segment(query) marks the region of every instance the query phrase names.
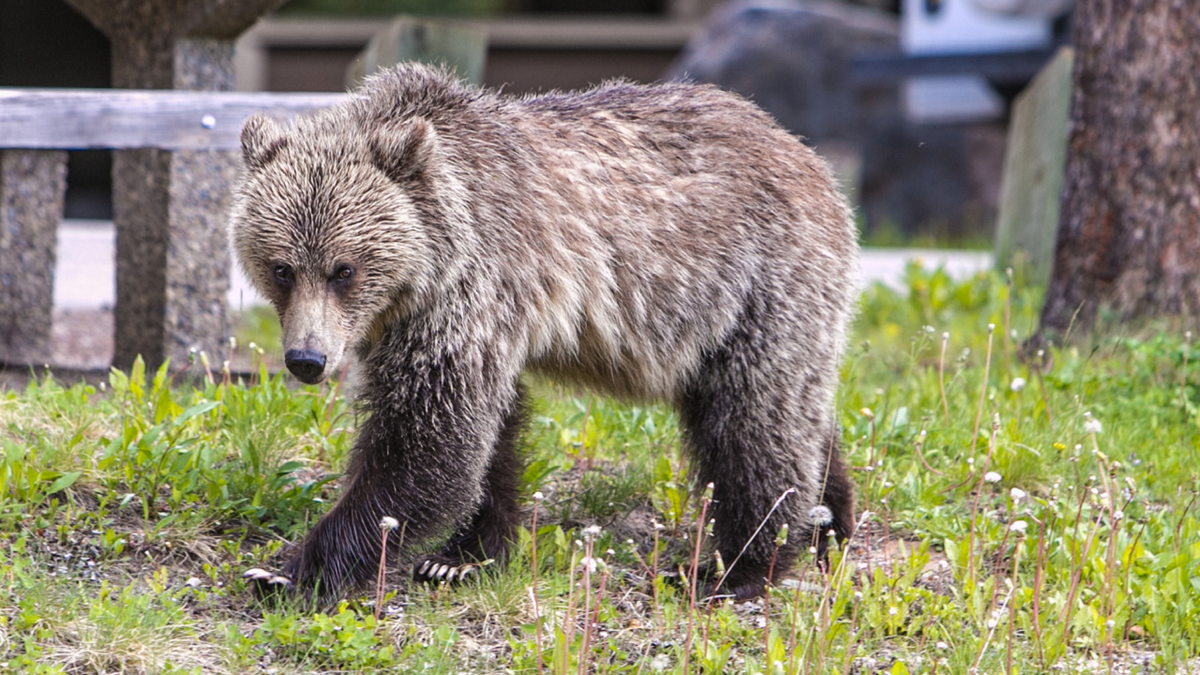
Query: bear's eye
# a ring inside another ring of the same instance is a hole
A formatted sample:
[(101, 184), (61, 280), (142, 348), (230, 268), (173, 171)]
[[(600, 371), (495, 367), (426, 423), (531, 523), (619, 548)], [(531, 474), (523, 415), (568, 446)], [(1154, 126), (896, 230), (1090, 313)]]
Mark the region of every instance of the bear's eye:
[(282, 286), (288, 286), (293, 282), (294, 276), (292, 268), (285, 264), (276, 264), (273, 269), (273, 276), (276, 283)]
[(342, 282), (350, 280), (354, 274), (354, 269), (348, 265), (340, 265), (336, 270), (333, 277), (333, 281)]

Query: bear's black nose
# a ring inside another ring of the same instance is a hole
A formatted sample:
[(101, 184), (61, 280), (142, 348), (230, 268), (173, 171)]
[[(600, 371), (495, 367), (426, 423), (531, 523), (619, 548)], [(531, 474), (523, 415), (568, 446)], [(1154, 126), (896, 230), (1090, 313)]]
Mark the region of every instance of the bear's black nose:
[(292, 349), (285, 352), (285, 363), (288, 369), (301, 381), (311, 384), (317, 382), (324, 369), (326, 361), (325, 356), (309, 350)]

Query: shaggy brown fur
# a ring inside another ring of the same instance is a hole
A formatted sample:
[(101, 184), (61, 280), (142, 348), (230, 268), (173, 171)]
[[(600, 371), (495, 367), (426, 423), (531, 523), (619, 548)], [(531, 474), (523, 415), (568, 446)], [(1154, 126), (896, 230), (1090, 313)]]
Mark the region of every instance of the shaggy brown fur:
[[(740, 558), (719, 590), (743, 598), (762, 592), (777, 530), (789, 522), (794, 534), (775, 571), (779, 575), (811, 540), (813, 506), (828, 505), (837, 535), (847, 537), (854, 528), (852, 488), (839, 459), (832, 406), (839, 358), (858, 291), (856, 230), (825, 163), (750, 103), (706, 85), (610, 83), (591, 90), (518, 99), (460, 85), (441, 71), (408, 64), (373, 78), (347, 103), (284, 127), (263, 116), (249, 119), (242, 134), (247, 171), (238, 192), (230, 235), (246, 273), (279, 311), (288, 367), (306, 383), (323, 380), (353, 348), (365, 363), (367, 417), (356, 443), (343, 496), (300, 545), (282, 572), (301, 587), (334, 597), (372, 577), (379, 554), (381, 516), (400, 519), (409, 545), (456, 525), (462, 527), (442, 554), (416, 564), (417, 578), (462, 577), (478, 559), (502, 558), (517, 521), (515, 447), (524, 413), (518, 378), (526, 368), (622, 397), (666, 401), (678, 407), (697, 482), (714, 484), (717, 544), (726, 562)], [(795, 490), (768, 519), (773, 503), (791, 487)]]

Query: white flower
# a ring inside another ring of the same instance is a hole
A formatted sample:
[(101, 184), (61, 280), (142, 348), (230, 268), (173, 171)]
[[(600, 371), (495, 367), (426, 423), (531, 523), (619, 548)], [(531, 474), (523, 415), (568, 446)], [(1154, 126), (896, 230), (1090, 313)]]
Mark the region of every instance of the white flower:
[(580, 561), (580, 567), (585, 569), (590, 573), (595, 573), (600, 562), (598, 559), (590, 556), (585, 556)]
[(1022, 520), (1017, 520), (1010, 525), (1010, 529), (1015, 533), (1019, 535), (1025, 535), (1028, 525), (1026, 521)]
[(670, 657), (664, 653), (660, 653), (651, 660), (649, 665), (651, 670), (656, 672), (663, 671), (670, 667), (671, 663)]
[(583, 531), (584, 538), (589, 540), (597, 538), (601, 534), (602, 530), (599, 526), (593, 525), (585, 528)]
[(936, 645), (937, 649), (941, 650), (945, 650), (949, 649), (949, 644), (944, 641), (938, 641)]
[(382, 517), (379, 525), (381, 529), (388, 530), (396, 530), (399, 528), (400, 524), (396, 518), (388, 516)]
[(983, 480), (988, 483), (999, 483), (1002, 479), (1002, 475), (994, 471), (990, 471), (984, 474)]
[(1098, 434), (1102, 432), (1102, 425), (1100, 421), (1094, 418), (1088, 417), (1084, 422), (1083, 427), (1085, 432), (1089, 434)]
[(834, 522), (833, 514), (830, 508), (824, 505), (817, 505), (810, 510), (808, 515), (812, 524), (819, 528), (828, 526)]
[(544, 494), (540, 491), (536, 491), (531, 497), (536, 501), (541, 501), (545, 499)]
[(1010, 387), (1013, 392), (1021, 392), (1025, 388), (1026, 382), (1025, 378), (1018, 377), (1014, 377), (1011, 383)]
[(898, 614), (898, 612), (897, 608), (893, 606), (894, 607), (889, 607), (888, 612), (889, 615), (894, 616)]
[(1014, 486), (1010, 491), (1010, 495), (1011, 499), (1015, 502), (1024, 499), (1027, 495), (1027, 493), (1021, 489)]

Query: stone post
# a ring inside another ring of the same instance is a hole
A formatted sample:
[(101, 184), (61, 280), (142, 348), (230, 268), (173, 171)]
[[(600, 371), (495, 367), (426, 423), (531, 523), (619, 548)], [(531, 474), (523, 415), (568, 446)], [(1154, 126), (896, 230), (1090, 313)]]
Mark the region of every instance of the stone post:
[[(240, 167), (237, 152), (142, 149), (113, 152), (113, 205), (117, 240), (114, 366), (127, 369), (140, 353), (151, 369), (169, 357), (178, 368), (185, 363), (191, 347), (206, 350), (216, 359), (230, 330), (226, 299), (230, 265), (225, 229), (232, 184)], [(112, 46), (113, 87), (144, 89), (228, 90), (234, 89), (233, 49), (235, 39), (262, 14), (281, 4), (283, 0), (67, 0), (108, 36)]]
[(66, 173), (66, 151), (17, 150), (0, 150), (0, 362), (15, 364), (39, 364), (49, 361), (50, 354), (57, 225), (62, 218)]

